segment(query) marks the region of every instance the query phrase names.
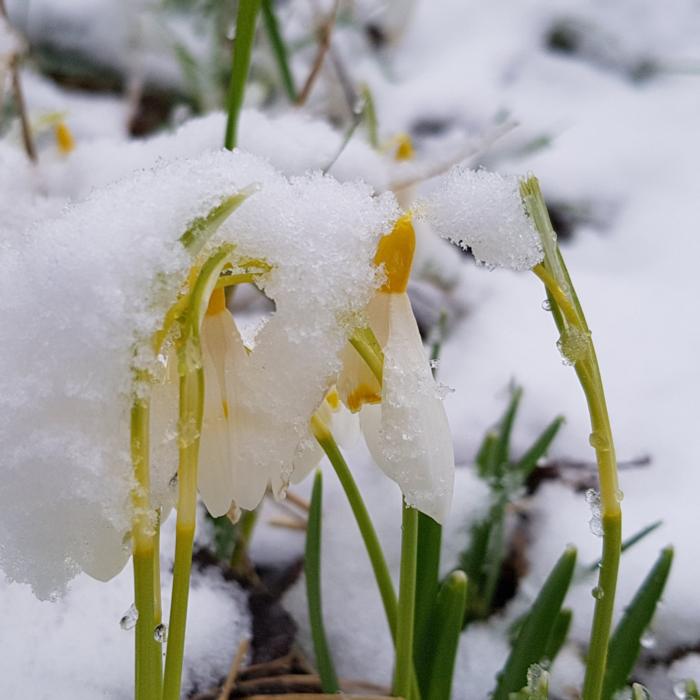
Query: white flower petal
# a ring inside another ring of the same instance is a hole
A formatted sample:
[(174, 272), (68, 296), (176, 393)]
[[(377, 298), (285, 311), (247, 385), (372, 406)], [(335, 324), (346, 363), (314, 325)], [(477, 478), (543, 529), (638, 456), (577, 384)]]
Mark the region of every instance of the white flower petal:
[[(377, 297), (385, 297), (374, 305), (374, 323), (388, 323), (388, 333), (384, 349), (384, 362), (382, 400), (381, 406), (366, 406), (361, 413), (361, 423), (368, 447), (374, 459), (384, 472), (400, 486), (407, 503), (440, 522), (444, 521), (451, 503), (454, 477), (454, 457), (452, 440), (446, 415), (437, 386), (431, 374), (429, 364), (407, 294), (381, 294)], [(383, 319), (378, 314), (382, 309), (387, 314)]]
[(298, 450), (293, 462), (293, 471), (290, 482), (294, 484), (301, 482), (317, 467), (323, 457), (324, 453), (321, 447), (313, 436), (310, 434), (300, 442)]
[(213, 315), (206, 315), (202, 327), (202, 357), (205, 385), (203, 421), (199, 452), (199, 489), (203, 501), (212, 516), (219, 517), (227, 513), (233, 499), (233, 463), (235, 451), (234, 443), (236, 427), (233, 422), (233, 408), (228, 391), (227, 374), (232, 374), (229, 365), (237, 359), (236, 344), (242, 348), (242, 343), (231, 314), (226, 310)]
[(352, 447), (358, 440), (360, 433), (360, 422), (358, 413), (353, 413), (347, 409), (344, 405), (341, 405), (337, 411), (333, 413), (331, 424), (332, 433), (336, 441), (341, 447), (348, 448)]

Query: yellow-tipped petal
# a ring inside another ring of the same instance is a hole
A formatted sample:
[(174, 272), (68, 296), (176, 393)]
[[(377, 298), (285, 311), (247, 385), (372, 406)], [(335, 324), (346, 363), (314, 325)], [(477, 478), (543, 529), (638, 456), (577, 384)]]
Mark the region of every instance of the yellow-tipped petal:
[(224, 288), (217, 288), (212, 293), (207, 310), (207, 315), (213, 316), (226, 310), (226, 300)]
[(400, 486), (407, 503), (442, 523), (446, 516), (451, 502), (454, 476), (454, 457), (451, 433), (438, 388), (432, 376), (428, 360), (407, 295), (403, 294), (383, 295), (388, 305), (387, 313), (389, 321), (388, 337), (383, 347), (385, 356), (381, 405), (365, 406), (359, 415), (367, 445), (377, 465)]
[(368, 404), (375, 404), (381, 402), (381, 394), (373, 387), (366, 384), (361, 384), (353, 388), (354, 389), (347, 395), (347, 405), (349, 410), (354, 413), (360, 410), (363, 405)]
[(394, 226), (392, 232), (381, 238), (378, 245), (374, 260), (376, 266), (383, 266), (387, 279), (379, 291), (398, 294), (406, 291), (410, 275), (415, 248), (415, 233), (410, 214), (406, 214), (399, 219)]
[(410, 160), (414, 158), (415, 153), (411, 138), (408, 134), (401, 134), (396, 138), (397, 144), (394, 156), (395, 160), (400, 161)]
[(234, 484), (235, 427), (231, 418), (226, 377), (228, 363), (231, 359), (230, 345), (237, 340), (233, 319), (228, 312), (212, 313), (208, 311), (202, 326), (202, 357), (205, 380), (204, 408), (199, 460), (200, 464), (198, 484), (202, 499), (213, 517), (224, 516), (231, 506)]
[(73, 136), (67, 125), (63, 122), (60, 122), (54, 126), (54, 132), (59, 152), (66, 155), (73, 151), (75, 147), (75, 144)]
[(340, 407), (341, 404), (339, 395), (335, 386), (326, 394), (325, 400), (328, 404), (332, 411), (337, 411)]

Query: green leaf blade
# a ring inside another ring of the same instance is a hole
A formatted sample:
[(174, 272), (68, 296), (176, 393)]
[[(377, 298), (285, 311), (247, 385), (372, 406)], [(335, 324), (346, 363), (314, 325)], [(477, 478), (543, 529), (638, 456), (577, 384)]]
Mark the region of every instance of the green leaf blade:
[(468, 582), (466, 574), (459, 570), (451, 573), (441, 587), (436, 602), (433, 628), (433, 651), (427, 691), (423, 693), (424, 700), (450, 700), (455, 665), (466, 602)]
[(609, 700), (618, 689), (624, 687), (640, 652), (642, 636), (650, 624), (657, 606), (665, 587), (672, 564), (674, 552), (672, 546), (662, 550), (657, 560), (635, 595), (631, 603), (626, 609), (615, 630), (609, 644), (608, 661), (602, 695), (603, 700)]
[(576, 559), (576, 548), (567, 547), (544, 583), (524, 623), (502, 672), (499, 677), (493, 700), (508, 700), (509, 694), (517, 692), (523, 687), (530, 666), (540, 662), (545, 656), (548, 641), (555, 624), (573, 576)]
[(322, 525), (322, 473), (317, 471), (314, 481), (308, 519), (304, 564), (311, 633), (315, 655), (323, 692), (330, 694), (339, 692), (339, 686), (334, 665), (328, 644), (323, 619), (321, 589), (321, 547)]

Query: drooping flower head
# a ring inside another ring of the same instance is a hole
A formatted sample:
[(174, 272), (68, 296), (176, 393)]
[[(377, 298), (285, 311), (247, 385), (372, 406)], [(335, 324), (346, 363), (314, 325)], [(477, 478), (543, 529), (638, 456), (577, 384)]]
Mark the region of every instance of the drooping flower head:
[[(258, 158), (241, 152), (215, 152), (146, 170), (91, 194), (56, 219), (39, 223), (31, 230), (9, 231), (3, 242), (0, 310), (9, 333), (0, 348), (0, 440), (4, 446), (0, 564), (10, 578), (31, 583), (38, 595), (48, 597), (81, 569), (105, 579), (117, 572), (129, 556), (133, 481), (130, 451), (130, 410), (135, 395), (151, 389), (151, 484), (154, 507), (167, 507), (177, 466), (177, 401), (161, 400), (171, 389), (166, 375), (173, 370), (172, 350), (178, 336), (165, 333), (159, 353), (152, 343), (195, 270), (224, 245), (231, 246), (230, 264), (254, 258), (268, 265), (256, 282), (276, 306), (275, 312), (257, 334), (250, 354), (243, 348), (216, 298), (202, 321), (202, 356), (190, 358), (207, 366), (209, 392), (205, 397), (204, 449), (233, 451), (247, 468), (246, 477), (220, 481), (204, 468), (203, 496), (216, 513), (232, 502), (253, 508), (269, 486), (279, 495), (289, 481), (298, 444), (308, 433), (308, 422), (340, 368), (339, 355), (352, 329), (347, 320), (358, 317), (376, 288), (376, 271), (372, 262), (378, 239), (399, 213), (391, 195), (376, 197), (365, 184), (342, 184), (321, 174), (289, 179)], [(230, 197), (245, 190), (249, 193), (201, 248), (183, 246), (183, 231), (193, 230)], [(207, 435), (221, 434), (221, 416), (242, 423), (233, 445), (206, 442)], [(238, 358), (227, 366), (222, 357)]]
[(384, 282), (367, 306), (366, 316), (383, 358), (381, 381), (353, 347), (344, 349), (344, 368), (338, 382), (339, 391), (349, 409), (360, 412), (361, 423), (367, 444), (376, 463), (400, 486), (407, 504), (429, 515), (439, 522), (443, 522), (449, 510), (453, 491), (454, 461), (452, 441), (439, 387), (433, 378), (407, 292), (408, 283), (415, 247), (415, 235), (410, 214), (398, 219), (391, 232), (380, 239), (373, 263), (384, 272)]

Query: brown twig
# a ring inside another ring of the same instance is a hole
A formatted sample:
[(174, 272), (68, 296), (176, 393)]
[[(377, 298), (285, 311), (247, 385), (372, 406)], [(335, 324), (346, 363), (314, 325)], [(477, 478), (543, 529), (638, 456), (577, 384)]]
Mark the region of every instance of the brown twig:
[(287, 490), (287, 501), (293, 504), (303, 511), (308, 514), (310, 509), (310, 505), (308, 501), (290, 490)]
[[(9, 65), (11, 76), (13, 97), (20, 121), (24, 148), (30, 160), (35, 163), (37, 162), (37, 155), (32, 136), (19, 74), (19, 56), (14, 53)], [(5, 6), (4, 0), (0, 0), (0, 15), (7, 21), (8, 17)]]
[(301, 531), (305, 531), (307, 527), (307, 523), (296, 515), (294, 518), (280, 517), (272, 517), (267, 520), (268, 525), (278, 528)]
[(227, 700), (235, 684), (243, 660), (248, 651), (249, 645), (249, 641), (247, 638), (242, 640), (234, 657), (227, 677), (217, 700)]
[(318, 30), (319, 43), (316, 55), (310, 72), (296, 100), (296, 105), (301, 106), (305, 104), (316, 81), (321, 69), (326, 55), (330, 47), (332, 33), (335, 23), (336, 16), (340, 0), (336, 0), (333, 10), (330, 15), (321, 25)]
[(391, 183), (389, 189), (396, 193), (437, 176), (445, 172), (458, 163), (467, 160), (472, 161), (484, 153), (498, 140), (518, 125), (514, 121), (509, 121), (496, 126), (477, 143), (470, 143), (452, 156), (440, 162), (432, 164), (421, 172), (416, 173), (403, 180), (398, 180)]

